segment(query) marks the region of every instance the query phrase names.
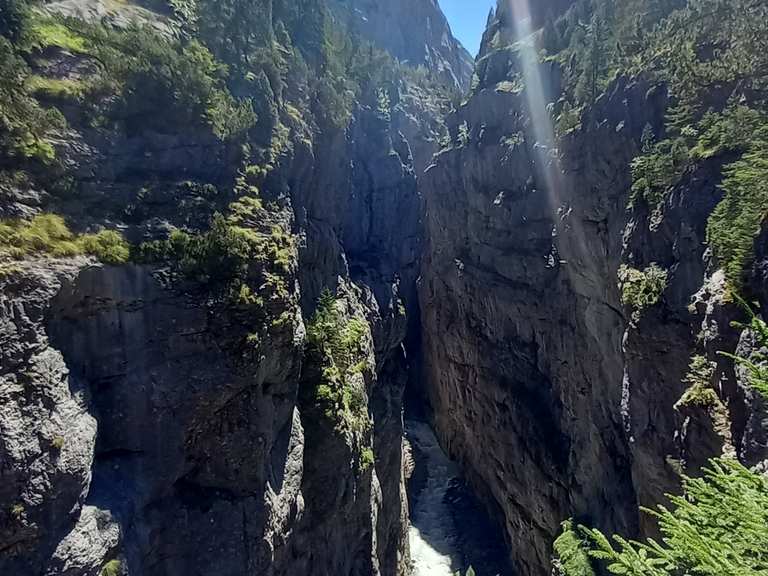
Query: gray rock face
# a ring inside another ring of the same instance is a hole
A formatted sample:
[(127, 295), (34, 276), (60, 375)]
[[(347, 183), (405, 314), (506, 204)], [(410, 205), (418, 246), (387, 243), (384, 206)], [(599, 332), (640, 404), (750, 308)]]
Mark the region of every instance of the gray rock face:
[(331, 0), (329, 4), (339, 19), (364, 37), (370, 40), (380, 48), (389, 52), (396, 58), (413, 66), (423, 66), (437, 73), (443, 80), (461, 89), (467, 89), (472, 73), (472, 57), (467, 51), (453, 36), (447, 21), (436, 0), (392, 0), (385, 2), (373, 0)]
[(90, 390), (71, 378), (69, 368), (60, 352), (49, 345), (44, 323), (49, 304), (63, 283), (76, 276), (84, 261), (61, 262), (42, 260), (21, 265), (13, 275), (0, 278), (0, 444), (0, 551), (0, 561), (4, 572), (14, 574), (41, 573), (47, 559), (76, 518), (90, 488), (97, 424), (90, 410)]
[[(100, 427), (88, 504), (113, 511), (123, 527), (122, 550), (132, 571), (142, 574), (182, 574), (206, 565), (228, 574), (239, 574), (246, 565), (262, 571), (273, 562), (275, 530), (301, 510), (298, 495), (301, 472), (301, 425), (293, 416), (301, 354), (301, 320), (286, 331), (270, 331), (264, 345), (246, 353), (241, 344), (253, 327), (246, 319), (220, 311), (206, 302), (204, 295), (166, 293), (146, 269), (130, 268), (88, 270), (55, 298), (50, 329), (54, 343), (61, 348), (75, 377), (90, 387)], [(250, 526), (252, 538), (243, 539)]]
[[(460, 462), (489, 509), (502, 519), (517, 571), (526, 574), (548, 574), (549, 546), (562, 521), (572, 515), (589, 515), (594, 523), (606, 528), (633, 531), (637, 525), (628, 447), (624, 441), (620, 415), (622, 370), (621, 353), (623, 318), (616, 285), (605, 281), (616, 276), (624, 218), (620, 186), (610, 186), (627, 178), (626, 166), (631, 153), (632, 126), (618, 132), (605, 124), (572, 147), (580, 153), (562, 165), (538, 149), (552, 144), (538, 141), (528, 114), (525, 93), (503, 92), (493, 84), (478, 91), (452, 121), (466, 139), (440, 155), (426, 177), (428, 247), (421, 290), (425, 368), (435, 424), (445, 446)], [(642, 85), (616, 96), (628, 106), (646, 106)], [(600, 162), (599, 173), (587, 168), (593, 162)]]
[[(398, 119), (412, 112), (403, 104), (386, 113), (364, 100), (357, 110), (348, 133), (327, 133), (313, 148), (312, 168), (292, 191), (298, 226), (305, 240), (300, 251), (299, 270), (303, 309), (310, 315), (322, 288), (338, 288), (371, 328), (376, 379), (369, 384), (368, 405), (373, 422), (372, 441), (375, 463), (373, 469), (362, 474), (352, 463), (361, 456), (347, 440), (317, 422), (307, 428), (307, 469), (303, 488), (307, 503), (306, 515), (290, 553), (299, 559), (295, 569), (318, 574), (404, 574), (408, 567), (407, 538), (407, 512), (402, 464), (402, 402), (409, 366), (403, 347), (409, 316), (416, 308), (415, 288), (421, 244), (421, 202), (409, 143), (396, 128)], [(339, 157), (339, 150), (346, 150), (348, 155)]]
[[(94, 506), (85, 505), (82, 509), (74, 527), (58, 545), (52, 556), (47, 569), (45, 573), (49, 575), (95, 575), (100, 574), (104, 559), (114, 555), (114, 551), (119, 549), (121, 541), (121, 529), (120, 524), (108, 510), (102, 510)], [(118, 556), (117, 560), (121, 565), (125, 564), (125, 557)]]
[[(29, 273), (50, 269), (48, 284), (38, 284), (34, 293), (13, 292), (15, 306), (5, 306), (4, 325), (40, 339), (13, 368), (13, 376), (3, 376), (9, 392), (4, 412), (4, 463), (43, 450), (36, 463), (19, 463), (11, 467), (25, 476), (4, 482), (3, 502), (19, 502), (19, 511), (4, 520), (4, 569), (27, 574), (99, 574), (106, 561), (123, 559), (127, 568), (135, 574), (181, 574), (203, 569), (230, 575), (269, 568), (289, 524), (300, 514), (303, 432), (295, 406), (303, 327), (294, 307), (295, 322), (290, 328), (271, 332), (264, 346), (245, 354), (240, 341), (253, 326), (236, 316), (224, 314), (199, 294), (168, 291), (145, 267), (79, 268), (43, 263)], [(12, 429), (25, 423), (37, 441), (25, 448)], [(53, 272), (69, 273), (58, 291)], [(28, 394), (13, 394), (15, 386), (26, 386)], [(26, 384), (19, 382), (18, 374), (28, 374)], [(47, 414), (33, 411), (40, 402)], [(47, 294), (39, 286), (51, 286)]]
[[(403, 468), (402, 398), (410, 367), (403, 343), (416, 318), (416, 281), (421, 245), (421, 204), (417, 174), (427, 165), (442, 127), (438, 108), (423, 94), (398, 85), (388, 111), (379, 109), (375, 93), (362, 97), (347, 128), (299, 125), (260, 186), (266, 221), (246, 224), (267, 237), (276, 224), (294, 237), (278, 279), (261, 261), (249, 263), (248, 277), (264, 304), (240, 307), (162, 265), (99, 266), (87, 259), (33, 261), (3, 269), (0, 278), (0, 378), (0, 573), (36, 576), (138, 576), (288, 574), (401, 576), (408, 572), (407, 509)], [(241, 158), (238, 146), (226, 146), (203, 134), (122, 133), (79, 124), (77, 112), (70, 110), (70, 129), (55, 143), (65, 168), (72, 177), (79, 194), (53, 201), (45, 192), (2, 191), (0, 214), (17, 215), (55, 209), (76, 228), (119, 227), (132, 242), (163, 237), (173, 228), (204, 232), (214, 211), (225, 211)], [(365, 392), (374, 462), (361, 470), (362, 446), (317, 423), (312, 407), (301, 401), (301, 391), (314, 385), (311, 365), (305, 360), (305, 322), (312, 317), (318, 296), (326, 286), (342, 295), (349, 308), (367, 327)], [(88, 63), (66, 53), (52, 54), (50, 74), (89, 74)], [(105, 5), (79, 2), (57, 4), (50, 9), (87, 18), (100, 14)], [(265, 89), (267, 104), (280, 114), (285, 103)], [(133, 14), (114, 7), (118, 24)]]
[[(681, 471), (694, 475), (709, 457), (740, 452), (745, 463), (758, 463), (763, 456), (764, 409), (742, 390), (744, 379), (717, 351), (735, 351), (740, 335), (729, 324), (742, 314), (724, 298), (721, 275), (711, 261), (704, 244), (707, 218), (719, 200), (719, 164), (705, 164), (685, 177), (656, 212), (628, 208), (631, 168), (646, 124), (660, 134), (667, 99), (663, 89), (620, 78), (581, 117), (581, 128), (555, 139), (546, 105), (560, 97), (559, 71), (551, 62), (525, 69), (519, 47), (504, 48), (503, 37), (512, 38), (508, 13), (502, 12), (490, 25), (477, 67), (478, 84), (470, 98), (448, 121), (452, 144), (438, 155), (424, 178), (427, 239), (420, 287), (424, 368), (433, 421), (442, 444), (462, 465), (475, 490), (503, 527), (514, 565), (520, 574), (549, 575), (551, 546), (563, 520), (573, 517), (602, 529), (636, 535), (653, 533), (656, 527), (636, 509), (665, 501), (664, 493), (679, 491)], [(668, 272), (667, 285), (657, 304), (638, 313), (623, 304), (616, 276), (621, 264), (642, 270), (654, 263)], [(714, 364), (705, 384), (717, 392), (718, 401), (702, 407), (685, 402), (690, 364), (697, 353)]]

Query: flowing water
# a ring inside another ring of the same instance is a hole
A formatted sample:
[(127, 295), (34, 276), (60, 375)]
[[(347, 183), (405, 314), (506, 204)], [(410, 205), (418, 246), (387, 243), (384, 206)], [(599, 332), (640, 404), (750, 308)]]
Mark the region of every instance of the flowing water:
[(412, 576), (452, 576), (457, 572), (463, 573), (470, 565), (474, 567), (478, 576), (512, 576), (505, 562), (504, 546), (498, 530), (493, 527), (461, 479), (457, 466), (444, 454), (430, 426), (422, 421), (408, 420), (406, 424), (406, 432), (415, 462), (415, 470), (409, 485), (409, 496), (411, 508), (411, 525), (409, 531), (409, 539), (413, 570)]

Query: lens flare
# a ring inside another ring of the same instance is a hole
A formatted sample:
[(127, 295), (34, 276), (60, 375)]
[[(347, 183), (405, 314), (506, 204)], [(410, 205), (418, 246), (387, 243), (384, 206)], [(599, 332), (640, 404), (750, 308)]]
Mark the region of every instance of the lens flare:
[(537, 42), (537, 36), (534, 30), (529, 0), (506, 0), (512, 19), (518, 59), (525, 85), (525, 96), (533, 135), (536, 141), (533, 150), (538, 175), (542, 178), (551, 207), (558, 223), (556, 233), (566, 229), (570, 235), (566, 253), (567, 259), (560, 262), (573, 281), (577, 275), (582, 279), (572, 283), (577, 292), (585, 294), (584, 271), (597, 264), (587, 248), (581, 221), (569, 205), (568, 179), (561, 169), (558, 159), (557, 142), (549, 105), (552, 100), (551, 87), (544, 81)]

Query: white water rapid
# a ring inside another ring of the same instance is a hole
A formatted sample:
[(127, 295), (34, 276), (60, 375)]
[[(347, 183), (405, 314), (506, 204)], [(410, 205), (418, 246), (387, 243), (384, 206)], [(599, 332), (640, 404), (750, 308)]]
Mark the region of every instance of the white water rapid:
[(417, 459), (423, 459), (418, 465), (423, 465), (425, 477), (418, 493), (414, 495), (415, 505), (412, 510), (409, 540), (413, 569), (412, 576), (451, 576), (460, 569), (461, 564), (453, 519), (447, 501), (447, 496), (451, 481), (458, 475), (455, 466), (446, 456), (439, 445), (430, 427), (425, 422), (407, 421), (406, 426), (407, 436)]

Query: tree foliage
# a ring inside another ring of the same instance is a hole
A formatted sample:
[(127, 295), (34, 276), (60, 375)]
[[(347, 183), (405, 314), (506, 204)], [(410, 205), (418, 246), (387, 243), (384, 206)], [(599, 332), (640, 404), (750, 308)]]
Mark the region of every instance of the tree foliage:
[(608, 563), (608, 569), (614, 574), (636, 576), (668, 576), (688, 573), (704, 576), (742, 576), (768, 573), (768, 480), (731, 460), (713, 460), (702, 478), (686, 478), (684, 482), (684, 496), (670, 496), (672, 510), (661, 506), (651, 512), (658, 520), (660, 529), (664, 537), (660, 543), (650, 539), (646, 543), (633, 542), (614, 536), (616, 548), (598, 530), (589, 531), (597, 547), (591, 555)]
[(725, 168), (722, 186), (724, 197), (710, 217), (707, 230), (708, 240), (713, 248), (715, 254), (724, 267), (731, 285), (738, 289), (742, 284), (744, 272), (754, 259), (754, 240), (761, 231), (763, 223), (768, 215), (768, 140), (763, 140), (753, 146), (752, 150)]
[[(582, 527), (578, 528), (578, 541), (591, 556), (605, 566), (610, 573), (623, 576), (755, 576), (768, 574), (768, 479), (747, 469), (733, 460), (717, 459), (710, 462), (701, 478), (684, 478), (683, 496), (670, 496), (671, 508), (660, 506), (655, 510), (646, 511), (657, 518), (662, 535), (661, 541), (650, 539), (644, 542), (631, 541), (617, 535), (609, 539), (598, 530)], [(581, 576), (586, 573), (577, 570), (568, 572), (568, 565), (563, 562), (565, 576)], [(572, 554), (578, 553), (568, 547)]]
[(165, 38), (152, 28), (133, 26), (124, 31), (111, 29), (74, 20), (66, 20), (63, 25), (86, 39), (89, 51), (103, 67), (101, 89), (105, 94), (116, 93), (118, 97), (108, 101), (107, 116), (130, 132), (149, 130), (165, 133), (176, 133), (197, 127), (207, 127), (222, 140), (246, 131), (256, 121), (250, 99), (236, 100), (226, 86), (228, 67), (216, 60), (207, 48), (196, 40), (182, 42)]
[(25, 0), (0, 0), (0, 35), (12, 42), (16, 44), (22, 43), (24, 37), (27, 32), (29, 16), (29, 6)]
[(555, 576), (595, 576), (595, 574), (588, 551), (588, 543), (582, 531), (577, 528), (572, 520), (563, 522), (561, 535), (554, 541), (553, 547), (555, 555), (554, 572)]
[(13, 158), (20, 159), (32, 158), (47, 163), (53, 160), (55, 153), (49, 139), (51, 132), (64, 126), (64, 118), (56, 111), (42, 108), (32, 94), (28, 84), (31, 73), (25, 61), (19, 56), (10, 42), (0, 36), (0, 164)]

